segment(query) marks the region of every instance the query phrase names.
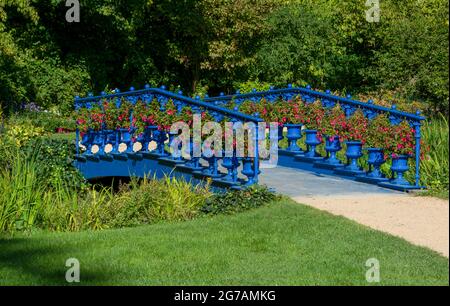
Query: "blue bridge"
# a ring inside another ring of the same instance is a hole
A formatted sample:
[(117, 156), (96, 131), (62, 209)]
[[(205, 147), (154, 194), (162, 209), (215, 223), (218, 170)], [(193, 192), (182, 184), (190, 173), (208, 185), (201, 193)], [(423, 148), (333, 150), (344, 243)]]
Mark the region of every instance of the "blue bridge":
[[(286, 122), (279, 128), (277, 140), (287, 142), (286, 146), (278, 148), (278, 165), (365, 183), (402, 191), (423, 188), (420, 184), (421, 126), (424, 119), (419, 112), (412, 114), (397, 110), (395, 106), (388, 108), (376, 105), (372, 101), (364, 102), (353, 100), (351, 96), (341, 97), (325, 92), (314, 91), (308, 86), (304, 88), (289, 87), (261, 92), (255, 91), (245, 94), (224, 95), (194, 99), (184, 96), (182, 92), (174, 93), (163, 87), (154, 89), (147, 85), (143, 90), (130, 89), (127, 93), (116, 90), (113, 94), (89, 95), (85, 98), (75, 97), (75, 109), (78, 114), (77, 124), (75, 165), (87, 179), (110, 177), (149, 177), (162, 178), (166, 176), (183, 178), (196, 184), (207, 182), (217, 188), (241, 189), (258, 183), (262, 163), (258, 141), (268, 138), (256, 128), (252, 137), (245, 139), (248, 143), (252, 142), (254, 153), (251, 157), (240, 157), (235, 147), (227, 154), (204, 154), (194, 157), (193, 152), (195, 144), (191, 139), (190, 145), (181, 149), (189, 153), (176, 156), (170, 153), (171, 144), (178, 134), (170, 131), (154, 120), (155, 115), (165, 114), (168, 118), (160, 115), (159, 120), (170, 120), (170, 115), (187, 112), (207, 117), (216, 122), (253, 123), (255, 127), (264, 121), (258, 113), (246, 114), (240, 109), (244, 103), (289, 103), (294, 99), (300, 99), (304, 104), (320, 103), (325, 111), (339, 105), (347, 118), (351, 118), (358, 110), (370, 121), (381, 115), (386, 115), (392, 127), (407, 122), (414, 132), (414, 155), (386, 156), (382, 147), (364, 148), (362, 142), (357, 140), (340, 143), (339, 138), (326, 137), (324, 142), (318, 135), (317, 129), (311, 129), (306, 123)], [(386, 176), (386, 164), (390, 163), (390, 171)], [(115, 122), (111, 124), (111, 116), (115, 116)], [(145, 114), (137, 110), (146, 108)], [(117, 118), (121, 119), (121, 124), (117, 124)], [(317, 148), (322, 147), (322, 154)]]

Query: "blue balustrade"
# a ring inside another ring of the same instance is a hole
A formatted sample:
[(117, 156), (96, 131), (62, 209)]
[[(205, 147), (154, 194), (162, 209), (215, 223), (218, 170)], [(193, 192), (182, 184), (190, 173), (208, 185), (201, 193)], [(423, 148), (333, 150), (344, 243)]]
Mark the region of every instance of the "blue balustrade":
[[(421, 130), (422, 123), (425, 118), (418, 112), (414, 114), (399, 111), (395, 104), (390, 108), (375, 105), (372, 100), (365, 102), (354, 100), (350, 94), (345, 97), (332, 95), (331, 91), (321, 92), (312, 90), (310, 86), (302, 87), (293, 87), (290, 83), (287, 88), (277, 89), (271, 86), (269, 91), (254, 91), (244, 94), (237, 91), (235, 95), (221, 95), (217, 97), (207, 97), (203, 101), (216, 105), (224, 106), (232, 102), (238, 106), (245, 101), (251, 101), (257, 104), (263, 100), (273, 103), (281, 100), (288, 101), (298, 96), (308, 104), (319, 100), (325, 108), (331, 108), (338, 104), (342, 107), (347, 118), (351, 117), (359, 108), (367, 119), (372, 120), (381, 114), (388, 114), (391, 125), (397, 125), (406, 119), (415, 131), (415, 181), (412, 185), (404, 179), (404, 173), (409, 170), (407, 160), (403, 157), (392, 159), (394, 165), (392, 169), (393, 174), (390, 180), (382, 175), (380, 168), (384, 161), (384, 156), (381, 158), (383, 148), (369, 148), (367, 152), (369, 157), (369, 171), (364, 173), (358, 165), (358, 161), (362, 155), (359, 144), (348, 142), (346, 155), (348, 160), (347, 166), (342, 164), (336, 159), (336, 149), (340, 150), (340, 145), (328, 141), (325, 147), (328, 152), (325, 160), (317, 153), (316, 148), (320, 143), (316, 136), (316, 131), (307, 128), (303, 130), (307, 151), (303, 154), (288, 154), (294, 158), (286, 162), (286, 165), (301, 168), (304, 162), (316, 165), (331, 164), (328, 168), (337, 168), (331, 173), (350, 176), (354, 179), (399, 190), (420, 189), (425, 188), (420, 183), (420, 172)], [(289, 146), (287, 150), (279, 150), (280, 154), (296, 148), (296, 141), (294, 137), (298, 136), (297, 131), (288, 131)], [(305, 169), (312, 168), (305, 165)], [(280, 134), (279, 141), (283, 138)], [(289, 126), (290, 122), (285, 126)]]
[[(133, 124), (133, 111), (131, 111), (129, 124), (130, 128), (122, 128), (115, 130), (107, 129), (105, 125), (99, 130), (88, 129), (82, 138), (79, 128), (76, 134), (77, 142), (86, 147), (83, 152), (77, 144), (77, 152), (75, 164), (88, 179), (107, 176), (149, 176), (153, 174), (159, 177), (163, 175), (179, 175), (192, 180), (201, 180), (205, 177), (213, 178), (213, 184), (227, 187), (238, 188), (256, 183), (259, 172), (259, 161), (257, 156), (251, 159), (254, 174), (249, 176), (247, 181), (243, 181), (237, 177), (239, 162), (234, 151), (231, 158), (225, 159), (221, 156), (194, 156), (194, 146), (192, 139), (188, 149), (190, 157), (186, 157), (181, 154), (183, 148), (181, 142), (179, 147), (175, 149), (177, 155), (171, 155), (168, 149), (178, 135), (174, 133), (169, 133), (160, 127), (154, 126), (147, 126), (138, 134)], [(102, 92), (100, 96), (95, 96), (91, 94), (85, 98), (75, 97), (75, 110), (90, 109), (98, 105), (103, 106), (103, 102), (114, 103), (119, 108), (125, 101), (134, 105), (139, 101), (149, 105), (156, 101), (159, 106), (157, 111), (165, 112), (171, 100), (179, 114), (185, 106), (191, 107), (194, 114), (207, 112), (217, 121), (227, 119), (233, 122), (252, 122), (256, 124), (262, 120), (256, 116), (250, 116), (222, 107), (219, 102), (217, 106), (203, 101), (198, 97), (192, 99), (182, 95), (181, 91), (174, 93), (167, 91), (165, 87), (155, 88), (146, 85), (145, 89), (139, 90), (132, 88), (127, 92), (121, 92), (117, 88), (112, 95)], [(154, 141), (157, 147), (150, 151), (148, 145)], [(222, 173), (219, 167), (221, 160), (226, 172)], [(258, 154), (258, 146), (255, 144), (255, 153)], [(209, 165), (202, 165), (201, 159)], [(248, 141), (256, 141), (254, 138)]]

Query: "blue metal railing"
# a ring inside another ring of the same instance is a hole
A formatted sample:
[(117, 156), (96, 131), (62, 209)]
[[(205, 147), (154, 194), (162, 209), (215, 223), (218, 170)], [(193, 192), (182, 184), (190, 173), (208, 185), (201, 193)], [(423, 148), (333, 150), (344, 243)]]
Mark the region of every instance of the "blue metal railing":
[(310, 86), (303, 88), (292, 87), (292, 85), (288, 85), (288, 88), (276, 89), (272, 87), (267, 91), (258, 92), (254, 90), (250, 93), (241, 94), (238, 90), (235, 95), (225, 95), (222, 93), (216, 97), (205, 97), (204, 101), (215, 105), (219, 105), (223, 106), (231, 102), (239, 105), (245, 101), (251, 101), (257, 103), (264, 99), (270, 102), (274, 102), (281, 99), (287, 101), (299, 95), (307, 104), (318, 100), (322, 101), (322, 105), (329, 108), (339, 103), (344, 110), (347, 117), (350, 117), (357, 109), (361, 109), (368, 119), (373, 119), (379, 114), (388, 114), (392, 125), (396, 125), (405, 120), (415, 129), (415, 181), (414, 188), (422, 188), (420, 185), (420, 163), (421, 141), (421, 129), (422, 123), (425, 119), (418, 110), (415, 114), (404, 112), (397, 110), (395, 105), (390, 108), (372, 104), (374, 102), (370, 100), (366, 103), (351, 99), (350, 95), (346, 97), (333, 96), (330, 91), (322, 92), (312, 90)]
[[(182, 95), (182, 92), (175, 93), (167, 91), (164, 86), (160, 88), (152, 88), (146, 84), (145, 89), (139, 90), (132, 88), (126, 92), (120, 92), (116, 89), (114, 94), (107, 94), (103, 93), (98, 96), (90, 95), (84, 98), (76, 97), (74, 103), (76, 111), (85, 108), (90, 109), (97, 105), (103, 107), (103, 102), (115, 102), (120, 105), (123, 100), (131, 102), (133, 104), (140, 100), (148, 104), (156, 100), (160, 105), (160, 110), (163, 111), (165, 106), (169, 100), (173, 101), (179, 111), (186, 106), (191, 107), (194, 113), (201, 111), (206, 111), (212, 114), (216, 121), (220, 121), (220, 118), (229, 118), (234, 122), (250, 122), (254, 123), (257, 131), (258, 123), (264, 121), (260, 118), (240, 113), (221, 106), (202, 101), (198, 98), (194, 99)], [(117, 152), (117, 145), (125, 138), (127, 146), (130, 146), (134, 131), (131, 128), (130, 135), (125, 131), (122, 135), (120, 131), (106, 131), (104, 127), (102, 131), (92, 132), (81, 142), (91, 147), (94, 145), (100, 146), (99, 153), (93, 153), (88, 150), (81, 155), (78, 143), (80, 143), (80, 132), (78, 127), (76, 131), (77, 155), (79, 160), (84, 160), (89, 159), (97, 160), (104, 155), (104, 151), (106, 144), (113, 142), (115, 151), (111, 152), (111, 155), (124, 158), (120, 152)], [(148, 138), (143, 140), (148, 142), (152, 141), (156, 141), (158, 145), (157, 151), (164, 155), (164, 142), (172, 135), (158, 131), (154, 128), (149, 127)], [(258, 182), (259, 166), (259, 149), (256, 137), (254, 149), (255, 148), (253, 163), (254, 177), (250, 178), (254, 182)], [(130, 123), (133, 123), (133, 114), (130, 115)], [(135, 152), (125, 152), (131, 157)], [(239, 166), (239, 161), (237, 161), (236, 169)], [(216, 168), (211, 172), (217, 172)], [(143, 152), (147, 149), (143, 147)], [(236, 179), (233, 183), (238, 183)], [(200, 165), (197, 163), (196, 168)], [(214, 165), (218, 164), (214, 161)]]

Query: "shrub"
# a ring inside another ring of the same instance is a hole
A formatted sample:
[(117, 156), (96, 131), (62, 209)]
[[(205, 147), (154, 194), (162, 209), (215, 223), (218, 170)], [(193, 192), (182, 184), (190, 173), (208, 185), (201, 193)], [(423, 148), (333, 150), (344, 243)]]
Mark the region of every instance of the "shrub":
[(8, 120), (9, 125), (15, 126), (18, 125), (32, 126), (36, 128), (40, 128), (44, 131), (48, 133), (53, 133), (59, 128), (72, 131), (76, 128), (74, 120), (70, 116), (66, 117), (51, 112), (33, 111), (25, 111), (20, 113), (16, 113), (10, 116)]
[(205, 214), (211, 214), (213, 215), (222, 213), (229, 214), (244, 211), (249, 209), (256, 208), (276, 200), (280, 197), (263, 186), (254, 186), (247, 189), (231, 192), (215, 194), (207, 200), (205, 204), (200, 210)]
[(84, 179), (78, 171), (72, 164), (75, 153), (75, 145), (73, 141), (61, 139), (54, 139), (47, 137), (41, 137), (31, 140), (26, 144), (24, 145), (23, 150), (26, 159), (35, 161), (37, 168), (37, 173), (46, 187), (55, 187), (57, 183), (61, 180), (65, 183), (64, 184), (78, 190), (87, 186)]
[(17, 147), (21, 147), (22, 146), (32, 139), (45, 134), (45, 132), (42, 128), (36, 127), (28, 123), (21, 125), (10, 125), (6, 127), (5, 137), (9, 139), (10, 141), (14, 142)]
[(206, 199), (210, 197), (209, 189), (200, 185), (194, 186), (185, 180), (167, 177), (163, 180), (149, 179), (145, 178), (141, 181), (133, 180), (130, 185), (123, 186), (117, 197), (113, 200), (121, 209), (112, 222), (113, 227), (117, 227), (156, 222), (164, 220), (175, 221), (189, 220), (198, 215), (200, 208), (205, 205)]

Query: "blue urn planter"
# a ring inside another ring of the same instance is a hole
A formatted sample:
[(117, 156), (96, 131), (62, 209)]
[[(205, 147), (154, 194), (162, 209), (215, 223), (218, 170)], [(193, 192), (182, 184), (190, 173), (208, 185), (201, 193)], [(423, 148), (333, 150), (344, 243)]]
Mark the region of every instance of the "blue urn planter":
[(306, 143), (308, 148), (306, 153), (303, 155), (306, 157), (312, 158), (321, 157), (319, 153), (317, 153), (316, 149), (317, 145), (321, 144), (321, 141), (318, 139), (317, 134), (317, 130), (306, 130), (304, 131), (306, 136), (305, 143)]
[(165, 141), (168, 139), (164, 130), (161, 130), (157, 129), (153, 134), (153, 140), (157, 143), (156, 154), (160, 156), (160, 157), (164, 157), (169, 155), (165, 150)]
[(200, 165), (200, 158), (198, 157), (194, 157), (194, 143), (191, 138), (189, 148), (189, 155), (190, 159), (183, 165), (180, 167), (187, 169), (188, 169), (191, 171), (200, 171), (204, 168)]
[(336, 174), (351, 176), (355, 176), (364, 174), (364, 171), (359, 167), (357, 162), (360, 157), (362, 157), (362, 142), (360, 141), (347, 141), (346, 144), (347, 148), (346, 153), (346, 155), (348, 162), (346, 166), (342, 168), (340, 168), (336, 170)]
[(317, 136), (317, 130), (304, 130), (305, 136), (305, 142), (307, 150), (303, 153), (295, 156), (295, 160), (297, 161), (309, 163), (313, 163), (317, 161), (322, 159), (322, 156), (318, 153), (317, 152), (316, 147), (322, 143)]
[(409, 170), (408, 159), (409, 161), (410, 156), (406, 155), (397, 155), (392, 157), (392, 162), (391, 169), (393, 178), (387, 182), (378, 183), (380, 186), (398, 190), (420, 189), (422, 187), (411, 185), (404, 177), (404, 173)]
[(327, 157), (326, 157), (321, 160), (316, 162), (314, 165), (317, 168), (330, 169), (334, 169), (338, 167), (344, 167), (340, 160), (336, 158), (336, 153), (342, 149), (340, 141), (338, 136), (326, 136), (325, 138), (326, 140), (325, 149), (327, 153)]
[(411, 184), (405, 179), (404, 178), (404, 173), (409, 170), (408, 161), (409, 160), (409, 156), (405, 155), (399, 155), (395, 157), (392, 157), (392, 164), (391, 169), (394, 178), (390, 181), (391, 184), (400, 185), (405, 185), (409, 186)]
[(121, 128), (120, 130), (119, 128), (120, 142), (121, 143), (125, 143), (127, 146), (126, 152), (131, 152), (133, 151), (132, 146), (132, 133), (130, 129), (125, 128)]
[(312, 167), (314, 162), (318, 161), (322, 159), (322, 156), (316, 151), (316, 147), (321, 144), (321, 142), (318, 138), (317, 134), (317, 130), (312, 130), (306, 129), (305, 131), (304, 129), (305, 137), (305, 143), (307, 147), (307, 151), (302, 154), (299, 154), (295, 156), (295, 160), (307, 164), (311, 164), (308, 166)]
[(150, 143), (153, 139), (153, 134), (156, 129), (157, 131), (157, 126), (146, 126), (143, 133), (138, 138), (138, 140), (141, 144), (142, 142), (142, 151), (148, 151), (148, 147)]
[(243, 168), (241, 173), (247, 177), (247, 183), (246, 181), (245, 185), (248, 186), (255, 184), (255, 183), (254, 179), (256, 174), (254, 170), (253, 163), (253, 158), (248, 157), (242, 158)]
[(216, 154), (211, 154), (211, 152), (208, 152), (207, 157), (204, 153), (202, 158), (208, 162), (208, 167), (202, 170), (202, 174), (205, 176), (207, 176), (213, 178), (219, 178), (223, 176), (218, 170), (218, 158), (214, 155)]
[(238, 159), (233, 152), (224, 152), (224, 157), (222, 163), (222, 167), (223, 167), (228, 170), (227, 171), (227, 175), (222, 178), (223, 182), (224, 181), (235, 183), (238, 181), (237, 174), (237, 169), (239, 166), (239, 161)]
[(299, 154), (303, 152), (302, 151), (298, 145), (297, 142), (302, 136), (302, 124), (286, 124), (287, 130), (287, 137), (289, 144), (287, 150), (288, 151), (294, 152)]
[(83, 136), (81, 142), (82, 145), (86, 147), (86, 152), (90, 152), (90, 150), (93, 144), (94, 138), (95, 135), (93, 130), (88, 130)]
[(169, 158), (170, 159), (178, 163), (182, 163), (183, 162), (182, 157), (182, 155), (180, 147), (183, 144), (179, 143), (177, 147), (173, 149), (172, 147), (175, 139), (179, 134), (180, 133), (173, 132), (169, 132), (169, 151), (171, 152)]
[(367, 174), (358, 176), (357, 181), (372, 183), (385, 182), (389, 180), (382, 174), (380, 168), (385, 162), (384, 154), (384, 150), (381, 148), (367, 148), (368, 156), (369, 171)]

